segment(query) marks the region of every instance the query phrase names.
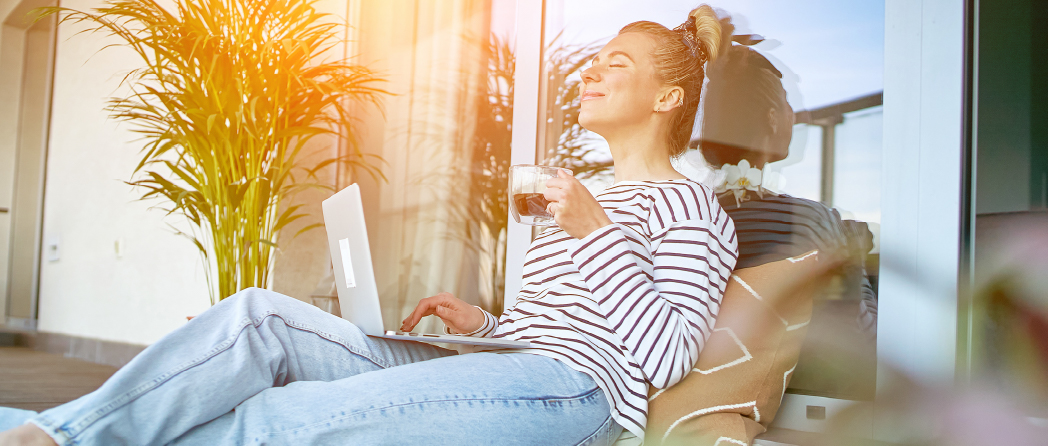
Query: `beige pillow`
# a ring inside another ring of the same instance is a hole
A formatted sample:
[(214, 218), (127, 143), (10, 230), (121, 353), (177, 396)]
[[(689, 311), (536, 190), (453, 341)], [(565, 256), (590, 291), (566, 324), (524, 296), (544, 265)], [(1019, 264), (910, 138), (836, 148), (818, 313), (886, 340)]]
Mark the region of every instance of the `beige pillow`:
[(757, 435), (765, 431), (776, 413), (797, 360), (811, 315), (813, 297), (828, 280), (836, 262), (819, 261), (817, 250), (800, 256), (735, 271), (725, 291), (715, 327), (694, 368), (681, 382), (665, 390), (651, 389), (646, 438), (646, 444), (729, 445), (749, 445)]

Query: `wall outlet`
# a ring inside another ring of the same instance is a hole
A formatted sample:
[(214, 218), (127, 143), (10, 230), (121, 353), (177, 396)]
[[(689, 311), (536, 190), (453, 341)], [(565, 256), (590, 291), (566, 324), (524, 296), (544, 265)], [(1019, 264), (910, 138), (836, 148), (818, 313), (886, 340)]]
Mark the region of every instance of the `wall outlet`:
[(45, 254), (47, 261), (52, 262), (57, 262), (60, 258), (60, 240), (58, 236), (48, 236), (45, 247)]
[(806, 418), (810, 420), (826, 420), (826, 407), (822, 406), (808, 405), (806, 408)]

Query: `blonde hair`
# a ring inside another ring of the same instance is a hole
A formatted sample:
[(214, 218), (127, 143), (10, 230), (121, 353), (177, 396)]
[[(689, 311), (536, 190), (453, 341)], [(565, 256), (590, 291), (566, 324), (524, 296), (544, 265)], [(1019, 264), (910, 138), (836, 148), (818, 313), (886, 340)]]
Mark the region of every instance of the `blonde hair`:
[(620, 30), (619, 34), (635, 32), (647, 35), (655, 41), (655, 49), (652, 55), (655, 63), (656, 76), (664, 85), (679, 86), (684, 90), (683, 105), (673, 110), (672, 129), (668, 137), (672, 157), (680, 156), (686, 150), (690, 140), (701, 95), (701, 91), (705, 75), (705, 63), (715, 60), (721, 49), (721, 24), (714, 10), (709, 6), (704, 4), (691, 11), (688, 20), (694, 19), (694, 41), (698, 47), (695, 52), (685, 43), (681, 33), (667, 28), (660, 24), (648, 21), (638, 21), (625, 26)]

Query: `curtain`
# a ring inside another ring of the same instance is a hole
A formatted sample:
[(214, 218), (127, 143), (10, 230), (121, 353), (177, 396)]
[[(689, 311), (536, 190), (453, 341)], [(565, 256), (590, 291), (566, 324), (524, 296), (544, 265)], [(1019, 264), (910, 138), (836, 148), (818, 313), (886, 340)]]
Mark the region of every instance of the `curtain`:
[[(349, 4), (356, 37), (351, 44), (358, 63), (364, 64), (390, 80), (385, 88), (397, 95), (386, 99), (383, 111), (371, 108), (359, 110), (363, 133), (356, 136), (363, 152), (383, 157), (385, 181), (357, 172), (342, 173), (339, 188), (357, 181), (362, 191), (372, 256), (386, 328), (396, 328), (421, 299), (446, 290), (473, 304), (480, 304), (481, 252), (471, 248), (461, 221), (463, 205), (469, 205), (469, 180), (468, 169), (480, 101), (484, 99), (484, 52), (491, 20), (490, 0), (389, 0), (356, 2)], [(437, 318), (425, 318), (417, 330), (436, 331), (442, 328)]]

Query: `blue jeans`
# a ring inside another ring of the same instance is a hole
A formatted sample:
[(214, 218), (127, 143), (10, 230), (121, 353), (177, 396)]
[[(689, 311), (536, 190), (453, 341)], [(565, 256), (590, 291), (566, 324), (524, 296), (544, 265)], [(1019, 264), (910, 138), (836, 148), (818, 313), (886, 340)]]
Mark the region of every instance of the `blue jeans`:
[(609, 401), (591, 378), (547, 357), (527, 354), (470, 353), (463, 354), (422, 343), (367, 337), (355, 325), (297, 300), (265, 290), (248, 289), (226, 299), (142, 352), (96, 391), (64, 405), (39, 413), (0, 408), (0, 430), (28, 421), (44, 429), (59, 445), (130, 444), (360, 444), (611, 444), (622, 430), (610, 417)]

